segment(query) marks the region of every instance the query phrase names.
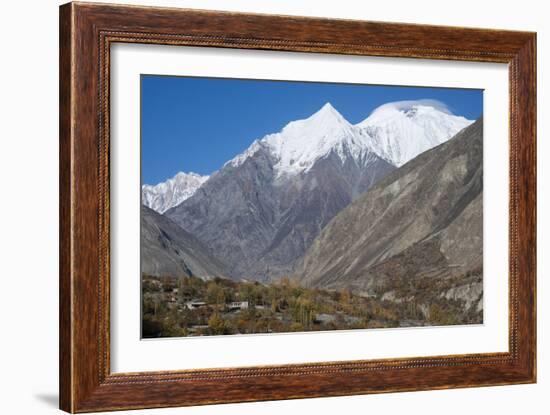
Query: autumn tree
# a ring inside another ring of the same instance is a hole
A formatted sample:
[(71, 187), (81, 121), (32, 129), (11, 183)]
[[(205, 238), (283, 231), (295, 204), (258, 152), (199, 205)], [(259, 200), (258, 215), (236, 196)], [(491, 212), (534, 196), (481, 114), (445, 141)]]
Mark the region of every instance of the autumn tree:
[(210, 282), (207, 287), (206, 294), (206, 301), (210, 304), (215, 304), (218, 308), (224, 306), (226, 298), (225, 297), (225, 291), (222, 286), (215, 282)]
[(208, 320), (208, 324), (211, 334), (216, 335), (228, 334), (229, 331), (225, 321), (222, 317), (219, 312), (214, 312)]

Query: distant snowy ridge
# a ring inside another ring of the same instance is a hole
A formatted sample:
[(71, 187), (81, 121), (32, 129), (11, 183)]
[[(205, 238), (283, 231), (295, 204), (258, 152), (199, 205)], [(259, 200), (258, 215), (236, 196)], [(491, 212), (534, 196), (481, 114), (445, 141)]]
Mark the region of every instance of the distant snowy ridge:
[(293, 175), (308, 171), (315, 162), (334, 151), (343, 162), (349, 155), (358, 163), (363, 163), (369, 159), (369, 154), (374, 154), (396, 166), (400, 166), (420, 154), (448, 140), (461, 130), (474, 122), (463, 117), (453, 115), (444, 104), (433, 100), (420, 100), (416, 101), (403, 101), (385, 104), (375, 109), (369, 117), (355, 125), (350, 124), (330, 103), (326, 103), (323, 107), (309, 118), (290, 122), (280, 132), (267, 135), (261, 139), (254, 141), (249, 148), (225, 164), (237, 167), (262, 148), (268, 149), (277, 160), (275, 167), (278, 176)]
[(142, 192), (141, 194), (142, 204), (162, 214), (172, 207), (176, 206), (193, 195), (196, 191), (209, 177), (200, 175), (192, 172), (188, 173), (180, 172), (173, 177), (164, 182), (154, 185), (150, 185), (146, 184), (142, 185)]

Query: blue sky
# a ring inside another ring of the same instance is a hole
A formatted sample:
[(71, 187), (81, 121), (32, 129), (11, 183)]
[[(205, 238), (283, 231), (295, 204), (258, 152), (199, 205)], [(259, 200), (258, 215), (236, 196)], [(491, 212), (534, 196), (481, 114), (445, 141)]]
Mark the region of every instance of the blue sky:
[(434, 99), (445, 103), (452, 113), (474, 119), (480, 117), (483, 111), (482, 90), (322, 83), (185, 77), (148, 75), (141, 75), (141, 123), (142, 183), (155, 184), (165, 180), (180, 171), (209, 174), (218, 169), (227, 161), (247, 148), (253, 140), (281, 130), (288, 122), (309, 117), (328, 101), (351, 123), (361, 122), (378, 106), (393, 101), (424, 99)]

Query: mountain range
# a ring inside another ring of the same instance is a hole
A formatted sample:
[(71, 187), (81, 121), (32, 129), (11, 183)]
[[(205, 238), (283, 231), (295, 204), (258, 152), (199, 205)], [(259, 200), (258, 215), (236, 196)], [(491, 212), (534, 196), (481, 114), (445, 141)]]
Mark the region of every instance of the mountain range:
[[(158, 185), (157, 200), (172, 201), (174, 193), (189, 195), (180, 202), (157, 204), (159, 211), (197, 240), (225, 266), (224, 273), (235, 279), (270, 280), (293, 274), (302, 263), (304, 255), (324, 228), (341, 211), (389, 174), (402, 168), (408, 161), (433, 147), (445, 142), (474, 121), (453, 115), (443, 106), (428, 101), (405, 101), (383, 105), (357, 125), (350, 124), (329, 102), (307, 119), (290, 122), (280, 132), (268, 135), (253, 142), (247, 150), (233, 158), (200, 184), (182, 188)], [(152, 199), (144, 196), (144, 202)]]
[[(446, 141), (459, 131), (473, 122), (462, 117), (452, 115), (446, 107), (437, 101), (429, 100), (402, 101), (385, 104), (374, 110), (369, 117), (355, 125), (351, 125), (328, 103), (316, 113), (309, 127), (302, 131), (296, 131), (297, 135), (305, 139), (287, 140), (287, 135), (272, 134), (253, 142), (250, 147), (230, 161), (235, 166), (255, 153), (262, 145), (269, 141), (273, 152), (280, 161), (276, 167), (281, 175), (308, 170), (316, 160), (326, 155), (334, 145), (338, 152), (342, 157), (342, 144), (338, 135), (332, 136), (330, 130), (332, 126), (327, 126), (326, 136), (319, 141), (315, 130), (323, 130), (323, 124), (330, 122), (331, 114), (346, 128), (346, 136), (355, 138), (351, 146), (358, 153), (369, 151), (375, 154), (393, 166), (398, 167), (423, 152)], [(156, 185), (143, 184), (142, 189), (142, 203), (159, 213), (163, 213), (187, 199), (210, 177), (192, 173), (179, 172), (174, 177)], [(288, 124), (285, 130), (291, 130), (304, 124), (299, 120)], [(315, 125), (315, 121), (320, 121), (319, 125)], [(280, 138), (269, 138), (276, 135)], [(323, 115), (328, 115), (325, 120)]]

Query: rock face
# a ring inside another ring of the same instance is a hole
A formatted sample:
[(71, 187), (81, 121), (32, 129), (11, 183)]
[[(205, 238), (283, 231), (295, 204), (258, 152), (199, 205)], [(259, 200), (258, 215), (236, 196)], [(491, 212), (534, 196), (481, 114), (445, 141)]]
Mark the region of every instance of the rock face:
[(312, 287), (337, 288), (349, 288), (373, 295), (383, 296), (386, 292), (394, 299), (396, 287), (402, 290), (413, 280), (438, 282), (442, 296), (448, 299), (462, 299), (471, 306), (480, 303), (483, 250), (482, 203), (483, 177), (483, 122), (479, 120), (447, 142), (422, 154), (391, 173), (334, 217), (311, 245), (296, 273), (304, 284)]
[(203, 244), (168, 218), (142, 205), (141, 210), (141, 273), (156, 276), (171, 276), (175, 277), (186, 276), (194, 276), (204, 279), (209, 279), (217, 277), (227, 277), (224, 264), (212, 256)]
[(150, 185), (146, 184), (142, 185), (142, 195), (141, 193), (142, 204), (160, 213), (163, 213), (172, 207), (177, 205), (192, 196), (201, 185), (207, 180), (209, 176), (204, 176), (194, 173), (185, 173), (181, 172), (164, 182), (154, 185)]
[(222, 260), (228, 264), (231, 275), (235, 278), (266, 280), (289, 274), (313, 240), (332, 217), (394, 168), (371, 151), (365, 138), (357, 135), (357, 130), (328, 104), (308, 119), (290, 123), (279, 133), (254, 142), (247, 151), (227, 163), (216, 173), (190, 198), (165, 214), (203, 242)]

